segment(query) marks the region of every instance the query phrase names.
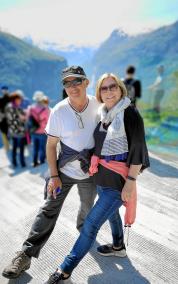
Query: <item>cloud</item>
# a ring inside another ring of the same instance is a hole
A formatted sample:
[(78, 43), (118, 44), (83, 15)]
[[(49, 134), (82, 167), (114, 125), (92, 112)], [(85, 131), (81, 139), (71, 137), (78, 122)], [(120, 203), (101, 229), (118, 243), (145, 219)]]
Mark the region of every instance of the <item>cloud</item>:
[(150, 1), (144, 0), (136, 0), (132, 1), (128, 0), (89, 0), (91, 1), (83, 0), (25, 0), (27, 1), (16, 3), (18, 4), (0, 12), (1, 27), (14, 34), (20, 37), (27, 35), (31, 35), (35, 42), (46, 40), (55, 42), (63, 46), (71, 44), (80, 45), (97, 45), (106, 39), (114, 29), (121, 27), (128, 33), (137, 33), (144, 30), (146, 28), (153, 28), (159, 26), (161, 21), (159, 19), (151, 21), (151, 14), (149, 18), (145, 16), (145, 21), (144, 17), (146, 6), (143, 5), (143, 1), (147, 6)]

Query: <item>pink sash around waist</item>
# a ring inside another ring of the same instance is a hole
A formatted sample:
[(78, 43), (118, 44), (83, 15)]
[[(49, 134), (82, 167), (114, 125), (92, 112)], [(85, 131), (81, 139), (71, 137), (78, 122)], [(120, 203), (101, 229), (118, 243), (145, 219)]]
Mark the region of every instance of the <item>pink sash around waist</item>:
[[(91, 159), (91, 164), (89, 170), (90, 177), (91, 176), (95, 175), (94, 174), (98, 172), (98, 165), (100, 164), (106, 168), (121, 175), (126, 181), (127, 178), (129, 169), (126, 163), (122, 162), (112, 161), (106, 162), (106, 160), (100, 158), (94, 155), (93, 155)], [(134, 187), (132, 193), (132, 195), (129, 201), (128, 202), (124, 202), (124, 207), (125, 205), (126, 209), (124, 217), (124, 226), (130, 226), (134, 223), (136, 216), (137, 196), (136, 183), (134, 183)]]

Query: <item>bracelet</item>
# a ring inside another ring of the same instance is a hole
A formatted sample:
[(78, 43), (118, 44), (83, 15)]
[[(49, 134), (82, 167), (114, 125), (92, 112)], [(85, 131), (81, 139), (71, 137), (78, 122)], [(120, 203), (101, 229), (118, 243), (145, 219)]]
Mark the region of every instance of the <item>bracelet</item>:
[(54, 176), (50, 176), (50, 178), (59, 178), (59, 175), (52, 175)]
[(127, 176), (127, 179), (134, 181), (136, 181), (136, 178), (135, 178), (131, 176)]

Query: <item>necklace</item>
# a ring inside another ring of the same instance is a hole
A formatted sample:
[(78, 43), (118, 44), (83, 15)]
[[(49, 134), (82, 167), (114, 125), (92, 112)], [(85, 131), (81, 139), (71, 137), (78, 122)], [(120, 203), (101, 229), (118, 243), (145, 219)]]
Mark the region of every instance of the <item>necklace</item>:
[(80, 113), (84, 112), (87, 107), (89, 103), (89, 99), (87, 97), (87, 101), (82, 110), (80, 110), (80, 111), (75, 108), (70, 102), (68, 98), (68, 102), (70, 106), (76, 113)]
[(84, 123), (82, 119), (82, 115), (81, 117), (82, 112), (84, 112), (87, 107), (89, 103), (89, 99), (87, 99), (87, 101), (82, 110), (80, 111), (78, 111), (70, 102), (68, 98), (68, 100), (69, 106), (73, 109), (78, 122), (78, 126), (80, 129), (84, 129)]

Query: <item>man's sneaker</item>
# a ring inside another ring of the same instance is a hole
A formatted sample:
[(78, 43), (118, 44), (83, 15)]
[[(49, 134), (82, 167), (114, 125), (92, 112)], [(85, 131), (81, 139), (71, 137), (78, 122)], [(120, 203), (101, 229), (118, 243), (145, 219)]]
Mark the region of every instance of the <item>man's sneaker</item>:
[(55, 272), (52, 274), (51, 275), (48, 280), (48, 281), (43, 284), (67, 284), (71, 283), (70, 280), (70, 276), (66, 279), (64, 279), (62, 274), (56, 271), (57, 272)]
[(124, 244), (118, 249), (114, 249), (112, 244), (106, 244), (108, 245), (104, 245), (97, 247), (97, 251), (100, 255), (107, 256), (112, 256), (125, 257), (127, 256), (126, 251), (125, 245)]
[(19, 253), (18, 251), (16, 256), (12, 261), (10, 265), (9, 265), (3, 270), (2, 275), (7, 278), (10, 279), (18, 278), (22, 272), (29, 269), (31, 264), (31, 257), (27, 256), (25, 253), (25, 252), (20, 251)]

